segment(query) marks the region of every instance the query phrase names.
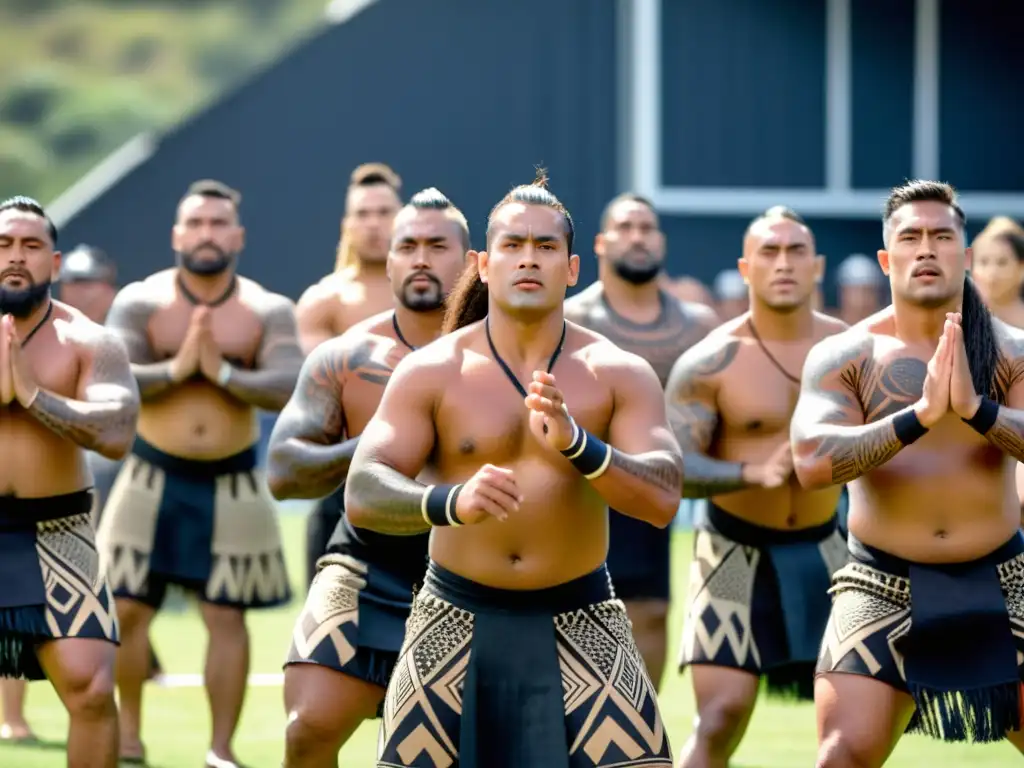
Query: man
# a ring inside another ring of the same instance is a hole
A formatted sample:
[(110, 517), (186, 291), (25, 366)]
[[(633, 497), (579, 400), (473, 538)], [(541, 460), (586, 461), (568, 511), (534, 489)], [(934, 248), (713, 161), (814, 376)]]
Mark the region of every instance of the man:
[(141, 759), (144, 752), (139, 733), (141, 692), (148, 665), (148, 629), (170, 583), (197, 592), (209, 636), (205, 680), (212, 716), (212, 743), (207, 762), (221, 767), (233, 763), (231, 741), (239, 718), (247, 680), (249, 645), (244, 610), (281, 605), (291, 598), (274, 506), (256, 471), (257, 409), (280, 411), (290, 395), (302, 362), (291, 301), (237, 275), (237, 260), (245, 239), (238, 212), (240, 195), (217, 181), (193, 183), (180, 202), (171, 238), (178, 265), (120, 290), (106, 322), (126, 343), (143, 399), (136, 443), (113, 488), (100, 525), (100, 546), (117, 601), (123, 635), (118, 674), (124, 756)]
[[(340, 335), (355, 324), (392, 308), (394, 304), (393, 290), (385, 269), (393, 219), (400, 206), (401, 179), (389, 166), (377, 162), (360, 165), (352, 174), (347, 194), (335, 271), (305, 291), (298, 302), (296, 311), (301, 345), (307, 356), (322, 342)], [(325, 553), (328, 540), (340, 520), (343, 490), (324, 498), (315, 506), (308, 519), (306, 563), (308, 583), (316, 576), (318, 559)]]
[(85, 456), (90, 449), (115, 460), (129, 451), (139, 410), (139, 396), (124, 349), (116, 336), (72, 308), (51, 298), (50, 286), (60, 267), (56, 229), (41, 206), (31, 198), (15, 197), (0, 205), (0, 503), (0, 677), (51, 681), (70, 716), (67, 750), (69, 766), (112, 768), (118, 763), (117, 711), (113, 691), (118, 624), (109, 587), (98, 562), (91, 517), (91, 479)]
[[(358, 436), (376, 409), (393, 369), (408, 353), (429, 343), (440, 334), (445, 300), (464, 267), (470, 236), (464, 215), (435, 188), (415, 194), (396, 217), (387, 269), (395, 294), (397, 308), (357, 324), (340, 337), (321, 344), (306, 360), (295, 392), (279, 418), (271, 438), (268, 469), (269, 487), (277, 498), (317, 498), (331, 493), (345, 478)], [(376, 716), (400, 649), (416, 583), (422, 581), (427, 561), (427, 535), (385, 536), (352, 527), (343, 516), (331, 539), (294, 632), (294, 639), (285, 668), (285, 704), (288, 715), (285, 764), (290, 768), (336, 767), (338, 752), (362, 721)]]
[(884, 244), (877, 257), (892, 289), (892, 305), (810, 352), (792, 430), (795, 471), (805, 488), (823, 488), (850, 482), (850, 563), (834, 576), (832, 613), (821, 649), (815, 695), (818, 717), (819, 767), (882, 766), (903, 732), (919, 732), (948, 741), (995, 741), (1005, 737), (1024, 752), (1021, 717), (1024, 641), (1024, 549), (1013, 472), (1024, 453), (1024, 333), (990, 317), (966, 273), (972, 256), (965, 244), (965, 217), (951, 186), (915, 180), (892, 191), (884, 208)]
[(697, 707), (696, 727), (683, 751), (681, 767), (725, 766), (739, 745), (754, 708), (762, 676), (773, 693), (812, 698), (814, 666), (829, 610), (829, 576), (845, 561), (845, 545), (835, 523), (839, 487), (813, 492), (802, 491), (792, 475), (789, 427), (805, 357), (815, 343), (844, 329), (843, 324), (811, 309), (816, 282), (824, 270), (824, 259), (817, 254), (812, 233), (797, 213), (777, 206), (754, 219), (746, 231), (738, 267), (749, 289), (749, 311), (718, 328), (683, 355), (673, 368), (666, 390), (670, 418), (684, 454), (686, 475), (685, 497), (708, 498), (707, 516), (698, 522), (680, 657), (680, 670), (690, 666)]
[(649, 365), (594, 333), (563, 321), (565, 289), (578, 279), (579, 257), (573, 253), (572, 218), (539, 178), (534, 185), (515, 188), (490, 212), (486, 251), (475, 255), (448, 305), (445, 336), (406, 358), (389, 381), (377, 412), (362, 433), (346, 482), (346, 511), (353, 525), (386, 534), (409, 535), (432, 530), (429, 568), (408, 620), (406, 640), (385, 697), (378, 766), (406, 766), (457, 762), (462, 768), (608, 765), (627, 761), (669, 767), (672, 757), (651, 684), (604, 564), (608, 547), (607, 506), (665, 527), (676, 512), (682, 480), (682, 459), (667, 424), (659, 381)]
[(838, 288), (838, 317), (849, 325), (858, 323), (881, 309), (881, 292), (883, 285), (883, 276), (876, 263), (863, 254), (852, 254), (842, 261), (837, 270), (836, 280)]
[(749, 290), (739, 271), (735, 269), (728, 269), (718, 273), (713, 282), (713, 292), (716, 299), (716, 308), (719, 316), (724, 320), (730, 320), (739, 316), (748, 311), (749, 307)]
[(659, 279), (660, 286), (671, 295), (684, 302), (704, 305), (710, 308), (714, 306), (715, 302), (714, 297), (709, 288), (696, 278), (689, 276), (672, 277), (664, 274)]
[[(665, 263), (665, 240), (651, 202), (638, 195), (627, 193), (614, 198), (606, 207), (601, 218), (602, 230), (595, 238), (594, 250), (598, 260), (598, 281), (565, 303), (565, 318), (603, 335), (618, 346), (649, 361), (664, 386), (675, 360), (719, 323), (714, 312), (705, 306), (678, 301), (657, 282)], [(609, 541), (608, 564), (617, 597), (624, 601), (636, 641), (656, 688), (661, 682), (667, 645), (667, 619), (670, 595), (671, 526), (661, 528), (612, 510), (609, 519)]]

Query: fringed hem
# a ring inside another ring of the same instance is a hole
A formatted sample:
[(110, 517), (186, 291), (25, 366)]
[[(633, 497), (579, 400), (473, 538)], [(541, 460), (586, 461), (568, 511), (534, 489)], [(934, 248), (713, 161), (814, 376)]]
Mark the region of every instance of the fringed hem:
[(911, 693), (917, 705), (917, 709), (907, 729), (907, 733), (917, 733), (948, 742), (990, 743), (1004, 740), (1007, 731), (1021, 730), (1021, 683), (1008, 683), (994, 687), (970, 691), (936, 691), (916, 685), (910, 686)]
[(815, 665), (812, 661), (808, 663), (795, 663), (771, 669), (765, 672), (767, 693), (771, 697), (777, 699), (803, 701), (814, 701)]
[(32, 680), (41, 679), (41, 672), (35, 653), (35, 644), (52, 636), (47, 625), (44, 606), (27, 606), (23, 607), (0, 609), (0, 677)]

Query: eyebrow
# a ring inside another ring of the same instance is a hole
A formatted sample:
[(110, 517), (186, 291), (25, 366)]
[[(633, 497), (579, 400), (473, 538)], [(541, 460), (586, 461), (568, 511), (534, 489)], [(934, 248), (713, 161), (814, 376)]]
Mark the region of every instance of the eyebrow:
[(531, 237), (525, 235), (513, 233), (504, 233), (500, 239), (519, 243), (530, 241), (540, 244), (555, 243), (559, 242), (562, 238), (552, 235), (535, 235)]
[(399, 244), (414, 244), (420, 242), (424, 242), (428, 244), (435, 244), (444, 242), (448, 239), (447, 236), (441, 235), (432, 235), (434, 236), (422, 237), (405, 236), (399, 239)]
[(0, 241), (8, 241), (12, 242), (16, 240), (21, 240), (22, 242), (44, 244), (46, 241), (42, 238), (35, 236), (28, 236), (17, 238), (12, 235), (4, 233), (5, 234), (0, 234)]
[(911, 227), (899, 228), (896, 231), (897, 234), (913, 234), (918, 235), (925, 231), (929, 231), (936, 234), (952, 234), (956, 232), (955, 228), (947, 226), (932, 227), (909, 226)]

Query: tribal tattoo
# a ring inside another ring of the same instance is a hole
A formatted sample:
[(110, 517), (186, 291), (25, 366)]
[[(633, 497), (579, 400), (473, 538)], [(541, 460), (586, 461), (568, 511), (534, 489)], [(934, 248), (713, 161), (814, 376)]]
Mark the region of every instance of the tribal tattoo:
[(743, 479), (743, 463), (716, 459), (708, 456), (719, 422), (716, 400), (717, 388), (715, 377), (725, 371), (734, 361), (740, 348), (740, 340), (728, 338), (722, 341), (704, 342), (683, 355), (674, 366), (666, 388), (669, 422), (683, 451), (685, 472), (683, 498), (703, 498), (744, 489), (750, 485)]
[(1024, 462), (1024, 410), (1007, 406), (1012, 389), (1024, 385), (1024, 335), (1013, 328), (1011, 338), (1003, 341), (999, 363), (996, 368), (993, 394), (1000, 405), (996, 421), (984, 436), (990, 443), (1019, 461)]
[(397, 470), (379, 461), (371, 460), (365, 462), (358, 472), (354, 473), (347, 482), (347, 493), (359, 499), (360, 506), (373, 510), (372, 531), (399, 536), (420, 534), (429, 531), (431, 527), (424, 520), (422, 512), (422, 501), (426, 486), (406, 476)]
[(137, 384), (142, 401), (158, 397), (177, 385), (171, 377), (171, 360), (157, 361), (148, 337), (147, 327), (150, 319), (158, 306), (141, 284), (137, 283), (125, 287), (116, 295), (106, 318), (106, 326), (119, 337), (127, 349), (133, 375)]
[(369, 338), (354, 344), (339, 339), (319, 345), (303, 364), (295, 391), (277, 420), (271, 436), (268, 460), (268, 482), (277, 498), (321, 498), (330, 494), (345, 480), (358, 442), (358, 436), (345, 440), (346, 424), (342, 403), (342, 395), (346, 380), (353, 377), (379, 387), (378, 400), (394, 369), (387, 364), (376, 361), (373, 356), (378, 344)]
[(260, 316), (263, 322), (263, 336), (257, 355), (257, 368), (253, 370), (234, 368), (226, 386), (227, 391), (240, 400), (252, 406), (266, 410), (277, 411), (284, 407), (292, 393), (303, 361), (303, 354), (299, 345), (294, 308), (291, 301), (277, 294), (265, 293), (261, 299), (262, 303), (252, 307)]
[(27, 411), (38, 421), (60, 436), (108, 458), (119, 459), (128, 451), (134, 438), (139, 408), (139, 396), (126, 353), (118, 338), (108, 332), (101, 332), (91, 344), (92, 360), (80, 389), (86, 398), (82, 400), (64, 397), (41, 388)]
[(631, 476), (645, 483), (649, 483), (665, 491), (679, 493), (683, 484), (683, 468), (677, 459), (667, 452), (657, 451), (636, 455), (627, 454), (613, 448), (609, 466), (617, 468), (627, 473)]

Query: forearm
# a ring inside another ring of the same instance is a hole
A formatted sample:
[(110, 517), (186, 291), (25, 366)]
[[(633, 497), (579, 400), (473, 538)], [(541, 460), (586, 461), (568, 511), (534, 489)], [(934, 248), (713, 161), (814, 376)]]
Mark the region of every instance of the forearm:
[(423, 495), (427, 487), (391, 468), (378, 462), (369, 462), (347, 477), (345, 500), (346, 513), (354, 526), (377, 532), (392, 535), (414, 535), (429, 531), (431, 527), (423, 517)]
[(682, 496), (686, 498), (704, 498), (733, 492), (749, 488), (752, 484), (744, 478), (744, 464), (740, 462), (725, 461), (712, 458), (698, 452), (684, 452), (685, 481)]
[(177, 385), (171, 374), (171, 361), (148, 364), (132, 364), (131, 370), (139, 388), (140, 396), (143, 400), (155, 398), (165, 393)]
[(607, 470), (599, 476), (590, 480), (593, 487), (605, 500), (611, 508), (628, 516), (643, 520), (659, 527), (667, 526), (673, 519), (678, 509), (684, 480), (682, 463), (678, 457), (667, 451), (656, 451), (640, 454), (627, 454), (612, 448)]
[(974, 417), (966, 421), (985, 436), (990, 443), (1018, 461), (1024, 462), (1024, 410), (1015, 409), (998, 405), (990, 400), (984, 400)]
[(258, 370), (248, 370), (233, 368), (230, 376), (224, 388), (231, 394), (243, 402), (254, 407), (275, 412), (282, 410), (287, 403), (298, 379), (299, 367), (293, 368), (270, 368)]
[(114, 460), (122, 459), (130, 448), (134, 438), (138, 412), (138, 403), (126, 401), (115, 401), (95, 403), (66, 398), (41, 388), (27, 410), (36, 419), (58, 435), (74, 442), (84, 448)]
[(358, 441), (357, 437), (335, 445), (323, 445), (295, 438), (286, 439), (270, 447), (267, 466), (268, 484), (273, 496), (278, 500), (293, 499), (318, 499), (328, 496), (337, 489), (346, 478)]

